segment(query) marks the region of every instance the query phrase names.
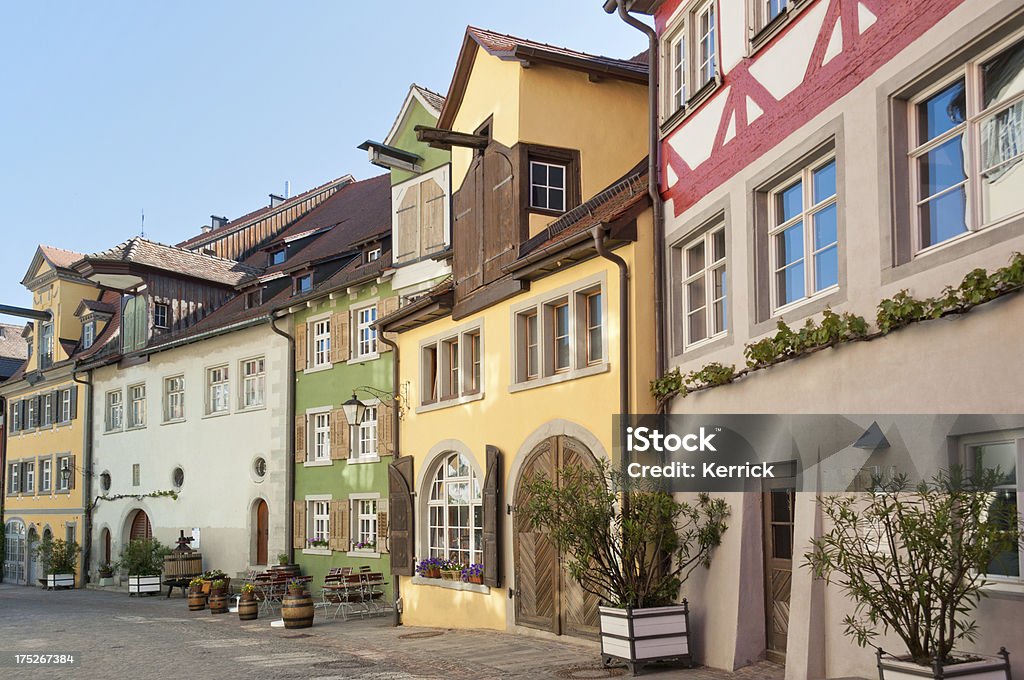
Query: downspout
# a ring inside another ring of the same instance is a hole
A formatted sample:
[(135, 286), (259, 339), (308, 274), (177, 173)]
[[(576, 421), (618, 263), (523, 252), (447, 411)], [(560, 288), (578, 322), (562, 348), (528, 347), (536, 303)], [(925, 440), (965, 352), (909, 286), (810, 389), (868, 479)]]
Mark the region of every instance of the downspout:
[(83, 452), (84, 463), (83, 476), (83, 545), (82, 550), (83, 584), (88, 584), (90, 579), (90, 573), (89, 569), (91, 556), (93, 523), (92, 518), (93, 505), (92, 501), (93, 455), (92, 423), (93, 413), (93, 394), (91, 378), (87, 380), (82, 380), (77, 377), (79, 369), (77, 363), (72, 371), (72, 378), (75, 383), (83, 385), (85, 393)]
[[(648, 106), (649, 120), (649, 141), (648, 160), (649, 192), (653, 206), (654, 284), (655, 359), (655, 377), (661, 377), (667, 372), (667, 338), (665, 316), (665, 257), (664, 244), (665, 236), (664, 209), (660, 194), (660, 147), (658, 117), (659, 87), (659, 44), (656, 31), (630, 14), (626, 7), (627, 0), (607, 0), (604, 5), (605, 12), (611, 13), (617, 11), (619, 16), (624, 22), (642, 32), (648, 37), (649, 102)], [(659, 405), (659, 412), (663, 409), (664, 405)]]
[[(0, 409), (2, 409), (3, 427), (3, 439), (0, 443), (0, 454), (0, 481), (0, 527), (6, 527), (6, 523), (4, 517), (4, 507), (7, 485), (6, 475), (7, 459), (8, 432), (10, 426), (7, 402), (6, 398), (0, 396)], [(3, 583), (3, 570), (0, 568), (0, 583)]]
[[(394, 445), (394, 453), (400, 455), (400, 404), (398, 400), (400, 393), (399, 387), (400, 383), (400, 359), (399, 348), (396, 342), (385, 337), (382, 328), (378, 334), (378, 340), (391, 348), (393, 355), (392, 378), (395, 402), (392, 411), (392, 430)], [(400, 600), (400, 578), (396, 577), (393, 584), (393, 595), (395, 603), (392, 626), (402, 626)], [(395, 458), (400, 457), (396, 454)]]
[(269, 318), (271, 329), (278, 335), (286, 339), (288, 343), (288, 354), (286, 410), (288, 418), (286, 422), (286, 463), (285, 467), (286, 485), (286, 498), (289, 505), (285, 510), (285, 551), (288, 556), (288, 564), (294, 564), (294, 545), (293, 508), (295, 489), (295, 458), (294, 454), (295, 434), (295, 340), (294, 336), (278, 328), (276, 324), (277, 319), (276, 315), (281, 309), (275, 309), (270, 312)]

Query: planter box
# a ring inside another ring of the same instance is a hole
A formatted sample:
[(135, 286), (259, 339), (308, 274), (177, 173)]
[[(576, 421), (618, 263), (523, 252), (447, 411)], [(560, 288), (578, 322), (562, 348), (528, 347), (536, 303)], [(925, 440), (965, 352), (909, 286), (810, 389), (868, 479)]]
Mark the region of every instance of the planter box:
[(674, 659), (693, 665), (689, 640), (689, 626), (688, 603), (684, 599), (681, 605), (630, 610), (599, 606), (601, 639), (602, 664), (607, 667), (614, 658), (625, 662), (633, 675), (646, 662)]
[(160, 593), (162, 584), (160, 576), (149, 576), (129, 575), (128, 580), (128, 590), (129, 594), (146, 593)]
[(942, 679), (947, 678), (956, 678), (960, 680), (1011, 680), (1010, 665), (1008, 659), (1009, 653), (1003, 648), (996, 657), (985, 657), (978, 660), (949, 665), (922, 666), (907, 660), (891, 656), (879, 649), (876, 654), (880, 680), (920, 680), (924, 678)]
[(66, 588), (75, 588), (75, 578), (74, 574), (51, 574), (47, 575), (45, 584), (47, 589)]
[(111, 577), (103, 577), (99, 578), (98, 585), (102, 587), (114, 586), (114, 579), (111, 575)]

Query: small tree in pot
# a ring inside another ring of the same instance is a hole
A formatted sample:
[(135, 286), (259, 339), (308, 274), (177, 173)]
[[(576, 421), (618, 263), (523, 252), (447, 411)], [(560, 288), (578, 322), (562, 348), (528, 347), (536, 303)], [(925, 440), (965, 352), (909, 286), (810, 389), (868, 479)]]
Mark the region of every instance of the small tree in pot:
[(1004, 649), (999, 659), (955, 652), (958, 643), (975, 640), (979, 628), (971, 615), (983, 596), (986, 573), (1009, 555), (1016, 556), (1021, 535), (1021, 522), (1015, 505), (999, 487), (1006, 476), (998, 471), (979, 468), (967, 476), (959, 466), (912, 487), (903, 475), (889, 482), (876, 479), (872, 495), (832, 495), (818, 501), (832, 528), (812, 542), (812, 550), (805, 554), (805, 565), (818, 577), (835, 584), (856, 603), (854, 613), (844, 617), (845, 633), (863, 647), (869, 645), (881, 631), (898, 634), (908, 654), (896, 658), (876, 648), (880, 675), (885, 678), (919, 678), (922, 670), (943, 678), (943, 668), (956, 664), (958, 677), (993, 677), (987, 673), (1003, 671), (1009, 679), (1009, 666)]
[(75, 584), (75, 575), (77, 571), (78, 558), (81, 551), (80, 547), (75, 541), (68, 542), (62, 539), (53, 539), (47, 536), (43, 538), (35, 550), (45, 574), (45, 584), (47, 589), (66, 588), (73, 588)]
[(163, 559), (171, 550), (155, 539), (133, 539), (122, 551), (121, 557), (116, 566), (119, 570), (127, 572), (129, 583), (129, 594), (146, 593), (159, 593), (161, 586), (161, 581), (160, 577), (163, 564)]
[[(712, 553), (726, 530), (729, 510), (725, 502), (700, 493), (695, 504), (683, 503), (643, 480), (631, 478), (602, 461), (596, 469), (578, 468), (565, 470), (558, 484), (543, 476), (524, 481), (525, 501), (517, 509), (533, 527), (548, 537), (565, 557), (570, 576), (605, 605), (600, 610), (603, 661), (606, 665), (612, 658), (624, 660), (634, 672), (638, 663), (667, 658), (690, 660), (687, 602), (677, 605), (681, 585), (697, 567), (709, 567)], [(679, 639), (674, 652), (665, 655), (666, 629)]]

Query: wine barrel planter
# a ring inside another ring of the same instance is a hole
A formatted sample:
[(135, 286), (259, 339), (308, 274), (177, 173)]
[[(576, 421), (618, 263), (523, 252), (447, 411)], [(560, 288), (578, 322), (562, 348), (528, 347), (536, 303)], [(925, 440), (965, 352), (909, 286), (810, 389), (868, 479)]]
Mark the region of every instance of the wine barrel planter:
[(201, 590), (190, 590), (188, 596), (188, 607), (190, 611), (200, 611), (206, 609), (207, 597)]
[(299, 594), (289, 592), (284, 596), (281, 611), (283, 621), (286, 629), (307, 628), (312, 626), (314, 613), (313, 599), (307, 590)]
[(209, 605), (211, 614), (220, 614), (227, 613), (228, 609), (228, 600), (226, 592), (222, 591), (218, 591), (216, 592), (212, 592), (209, 597)]
[(239, 619), (245, 621), (258, 619), (258, 614), (259, 602), (253, 597), (247, 599), (243, 596), (239, 601), (238, 606), (238, 613)]

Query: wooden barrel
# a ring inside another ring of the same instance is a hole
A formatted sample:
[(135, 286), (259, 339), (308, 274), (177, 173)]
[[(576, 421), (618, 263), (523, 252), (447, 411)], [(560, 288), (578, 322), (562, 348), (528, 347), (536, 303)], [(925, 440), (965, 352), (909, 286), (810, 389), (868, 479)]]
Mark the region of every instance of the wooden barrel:
[(201, 590), (197, 591), (191, 591), (190, 589), (188, 596), (188, 606), (190, 611), (200, 611), (206, 609), (207, 597)]
[(238, 602), (238, 614), (240, 620), (256, 620), (258, 617), (258, 611), (259, 605), (258, 601), (254, 598), (248, 600), (243, 598)]
[(218, 614), (227, 613), (228, 609), (228, 601), (227, 594), (221, 590), (215, 593), (211, 593), (209, 600), (209, 606), (212, 614)]
[(165, 579), (190, 579), (199, 575), (203, 572), (202, 563), (202, 557), (201, 553), (193, 551), (194, 552), (172, 552), (164, 557), (164, 564), (163, 573)]
[(313, 623), (314, 609), (312, 598), (308, 592), (304, 592), (300, 595), (288, 593), (284, 596), (281, 611), (284, 627), (290, 629), (311, 627)]

